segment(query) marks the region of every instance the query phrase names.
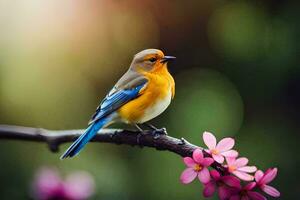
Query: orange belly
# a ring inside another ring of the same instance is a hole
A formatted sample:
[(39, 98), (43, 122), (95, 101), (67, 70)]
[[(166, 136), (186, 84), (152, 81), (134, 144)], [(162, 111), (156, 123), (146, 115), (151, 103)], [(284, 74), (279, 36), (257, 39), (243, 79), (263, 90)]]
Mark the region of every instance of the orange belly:
[(170, 103), (171, 99), (173, 95), (173, 90), (174, 84), (174, 80), (168, 72), (167, 74), (147, 74), (148, 82), (146, 88), (142, 90), (140, 96), (124, 105), (118, 110), (119, 116), (127, 123), (143, 123), (150, 120), (163, 112), (167, 108)]

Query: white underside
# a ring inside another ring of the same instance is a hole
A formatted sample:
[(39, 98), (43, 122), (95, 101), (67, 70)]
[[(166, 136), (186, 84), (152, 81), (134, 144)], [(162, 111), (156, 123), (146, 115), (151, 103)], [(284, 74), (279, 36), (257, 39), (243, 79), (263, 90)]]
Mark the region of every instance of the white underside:
[(140, 118), (138, 123), (143, 123), (148, 121), (156, 117), (166, 110), (169, 105), (170, 105), (172, 97), (172, 93), (170, 89), (168, 93), (165, 98), (157, 100), (152, 106), (146, 109), (144, 116), (141, 119)]

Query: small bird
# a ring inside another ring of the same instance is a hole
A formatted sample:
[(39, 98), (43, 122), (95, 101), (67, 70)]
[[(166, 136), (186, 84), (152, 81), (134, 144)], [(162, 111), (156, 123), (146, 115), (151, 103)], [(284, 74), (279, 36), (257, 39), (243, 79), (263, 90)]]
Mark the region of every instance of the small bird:
[(172, 56), (165, 56), (161, 50), (155, 49), (147, 49), (140, 52), (135, 55), (128, 70), (119, 80), (103, 100), (97, 108), (95, 113), (92, 117), (85, 132), (73, 143), (61, 157), (61, 159), (77, 155), (80, 151), (97, 133), (101, 129), (115, 122), (122, 122), (134, 125), (141, 131), (142, 131), (140, 124), (144, 124), (154, 130), (161, 130), (150, 124), (146, 124), (146, 122), (160, 115), (169, 105), (175, 94), (175, 83), (173, 78), (169, 72), (167, 66), (168, 61), (176, 59)]

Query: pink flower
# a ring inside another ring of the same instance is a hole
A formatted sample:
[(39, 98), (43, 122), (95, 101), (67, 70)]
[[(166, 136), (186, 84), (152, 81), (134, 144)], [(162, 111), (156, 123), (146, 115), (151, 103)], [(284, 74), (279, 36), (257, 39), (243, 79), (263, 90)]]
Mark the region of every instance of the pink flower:
[(61, 179), (57, 171), (53, 169), (48, 168), (44, 168), (39, 170), (34, 181), (32, 186), (34, 199), (39, 200), (63, 199), (68, 200), (84, 200), (89, 198), (94, 192), (94, 184), (93, 180), (91, 176), (85, 172), (75, 172), (69, 175), (65, 181)]
[(234, 139), (230, 138), (225, 138), (223, 139), (217, 144), (215, 136), (212, 133), (208, 132), (204, 132), (203, 134), (203, 138), (204, 142), (209, 149), (207, 150), (211, 155), (215, 161), (219, 163), (223, 163), (224, 161), (224, 157), (236, 157), (238, 156), (238, 152), (234, 150), (230, 150), (233, 148), (235, 142)]
[(273, 197), (278, 197), (280, 196), (280, 192), (278, 190), (271, 186), (267, 185), (269, 183), (276, 177), (277, 173), (277, 168), (272, 168), (274, 169), (269, 168), (264, 174), (261, 170), (258, 170), (255, 174), (255, 180), (258, 186), (262, 190), (266, 193)]
[(209, 171), (207, 167), (211, 165), (214, 161), (212, 158), (204, 158), (202, 151), (203, 150), (197, 149), (193, 151), (193, 158), (187, 157), (186, 156), (183, 160), (185, 164), (188, 167), (182, 173), (180, 179), (183, 184), (186, 184), (191, 183), (198, 175), (198, 179), (203, 183), (208, 183), (210, 180), (210, 175)]
[(251, 175), (247, 173), (253, 173), (258, 169), (254, 166), (246, 166), (248, 162), (248, 159), (244, 157), (238, 158), (239, 159), (226, 157), (227, 167), (228, 167), (228, 171), (236, 176), (242, 180), (247, 181), (251, 181), (255, 178)]
[(76, 171), (78, 172), (74, 172), (67, 176), (67, 177), (64, 182), (64, 188), (66, 196), (68, 196), (68, 198), (74, 200), (78, 200), (89, 199), (89, 198), (94, 192), (94, 181), (91, 176), (87, 172), (83, 171)]
[(251, 182), (242, 188), (238, 190), (236, 190), (236, 194), (232, 196), (231, 196), (229, 200), (267, 200), (264, 196), (257, 192), (251, 191), (255, 188), (256, 184), (255, 182)]
[(221, 176), (219, 172), (216, 170), (211, 170), (210, 173), (212, 178), (211, 181), (204, 185), (203, 196), (207, 198), (210, 197), (212, 197), (216, 190), (217, 188), (218, 192), (219, 199), (224, 200), (229, 199), (229, 198), (232, 194), (233, 189), (235, 188), (239, 189), (241, 188), (240, 181), (238, 178), (228, 175), (224, 176)]
[(56, 197), (60, 197), (60, 196), (64, 195), (63, 186), (63, 182), (60, 178), (58, 174), (55, 170), (45, 168), (37, 172), (34, 182), (33, 187), (35, 199), (41, 200), (45, 200)]

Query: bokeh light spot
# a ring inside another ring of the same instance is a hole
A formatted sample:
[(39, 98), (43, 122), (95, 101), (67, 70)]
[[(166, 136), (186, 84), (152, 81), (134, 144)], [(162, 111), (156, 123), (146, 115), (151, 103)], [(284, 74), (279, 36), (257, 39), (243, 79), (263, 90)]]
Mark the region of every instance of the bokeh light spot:
[(234, 2), (221, 7), (215, 11), (209, 22), (208, 30), (208, 34), (210, 38), (210, 41), (215, 50), (223, 56), (227, 57), (231, 59), (246, 60), (256, 59), (262, 55), (263, 51), (263, 42), (266, 23), (266, 17), (260, 9), (249, 4), (240, 2)]

